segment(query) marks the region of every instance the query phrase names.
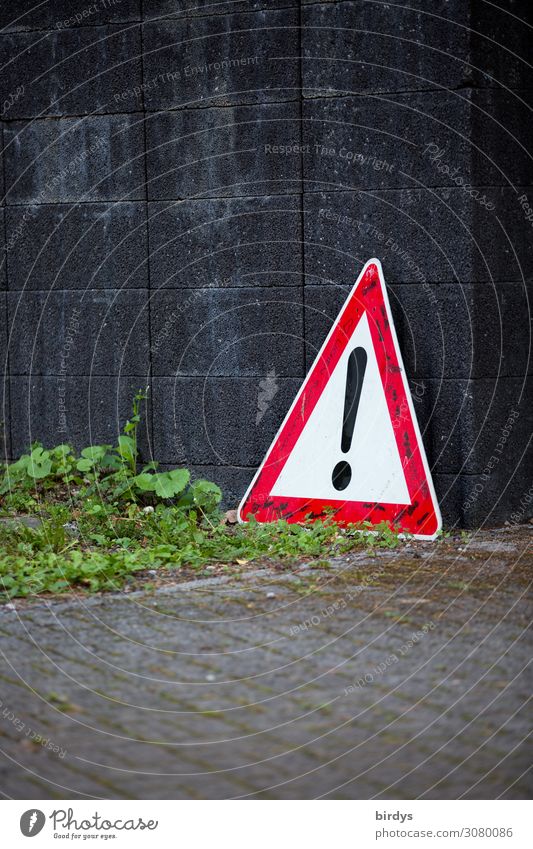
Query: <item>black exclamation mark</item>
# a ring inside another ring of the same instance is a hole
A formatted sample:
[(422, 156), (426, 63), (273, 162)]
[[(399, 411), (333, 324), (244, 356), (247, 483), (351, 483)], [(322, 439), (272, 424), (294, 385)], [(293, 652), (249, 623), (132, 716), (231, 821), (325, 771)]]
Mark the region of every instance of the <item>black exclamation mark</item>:
[[(359, 347), (353, 350), (348, 359), (341, 445), (342, 452), (346, 453), (350, 450), (359, 404), (367, 361), (367, 354), (365, 348)], [(332, 474), (332, 484), (339, 491), (343, 490), (349, 485), (352, 475), (350, 464), (343, 460), (336, 464)]]

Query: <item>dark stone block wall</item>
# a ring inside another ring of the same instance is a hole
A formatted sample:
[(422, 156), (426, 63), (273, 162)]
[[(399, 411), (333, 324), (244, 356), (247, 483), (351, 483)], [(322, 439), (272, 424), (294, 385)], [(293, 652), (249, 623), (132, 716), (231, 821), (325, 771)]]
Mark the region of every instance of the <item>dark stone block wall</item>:
[(531, 515), (531, 305), (533, 270), (533, 159), (531, 155), (532, 67), (527, 63), (532, 7), (528, 0), (489, 4), (480, 0), (411, 0), (409, 6), (362, 0), (317, 3), (294, 0), (242, 0), (217, 4), (204, 0), (4, 0), (0, 5), (0, 119), (2, 159), (0, 171), (0, 351), (2, 371), (1, 452), (13, 459), (33, 441), (86, 443), (117, 438), (136, 388), (151, 386), (141, 450), (166, 467), (182, 463), (223, 486), (227, 505), (234, 505), (248, 484), (364, 262), (373, 255), (382, 259), (400, 342), (435, 483), (447, 526), (524, 521)]

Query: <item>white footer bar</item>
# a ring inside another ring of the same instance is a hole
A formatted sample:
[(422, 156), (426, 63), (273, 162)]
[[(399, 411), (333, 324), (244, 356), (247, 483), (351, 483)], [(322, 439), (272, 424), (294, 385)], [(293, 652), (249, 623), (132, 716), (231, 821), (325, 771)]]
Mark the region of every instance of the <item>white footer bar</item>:
[(533, 845), (531, 821), (532, 803), (527, 801), (329, 801), (47, 801), (9, 801), (1, 802), (2, 845), (6, 847), (31, 846), (35, 848), (66, 845), (133, 847), (185, 847), (189, 849), (317, 849), (365, 849), (369, 847), (408, 847), (414, 849), (454, 847), (501, 847), (505, 849), (530, 849)]

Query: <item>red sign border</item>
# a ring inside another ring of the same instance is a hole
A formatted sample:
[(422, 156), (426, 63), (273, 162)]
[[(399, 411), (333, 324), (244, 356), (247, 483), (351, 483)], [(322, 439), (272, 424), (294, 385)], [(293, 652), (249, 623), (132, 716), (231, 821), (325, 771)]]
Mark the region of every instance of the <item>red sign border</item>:
[[(385, 521), (390, 525), (421, 539), (434, 539), (442, 526), (442, 520), (405, 372), (392, 317), (381, 264), (378, 259), (371, 259), (365, 265), (330, 331), (238, 509), (239, 522), (245, 522), (252, 514), (259, 522), (268, 522), (283, 518), (290, 522), (301, 522), (308, 518), (315, 519), (331, 515), (338, 524), (369, 522), (374, 525)], [(367, 316), (380, 374), (411, 501), (411, 505), (273, 496), (271, 491), (364, 312)]]

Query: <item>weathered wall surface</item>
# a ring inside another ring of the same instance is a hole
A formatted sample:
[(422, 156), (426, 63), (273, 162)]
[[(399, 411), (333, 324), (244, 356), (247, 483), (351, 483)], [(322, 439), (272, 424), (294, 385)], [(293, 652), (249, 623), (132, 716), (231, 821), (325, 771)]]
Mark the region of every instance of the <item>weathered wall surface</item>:
[(363, 0), (318, 3), (277, 0), (209, 4), (200, 0), (52, 0), (37, 7), (25, 0), (9, 0), (0, 6), (1, 113), (2, 149), (0, 228), (4, 259), (0, 271), (2, 414), (6, 455), (14, 458), (31, 440), (84, 442), (113, 439), (126, 417), (135, 388), (151, 385), (143, 451), (164, 464), (188, 463), (196, 474), (217, 479), (231, 504), (243, 493), (362, 264), (373, 255), (382, 259), (401, 345), (446, 522), (470, 525), (523, 520), (531, 514), (531, 414), (530, 300), (533, 269), (533, 166), (530, 154), (533, 73), (527, 61), (529, 3), (516, 1), (501, 10), (480, 0), (399, 5)]

